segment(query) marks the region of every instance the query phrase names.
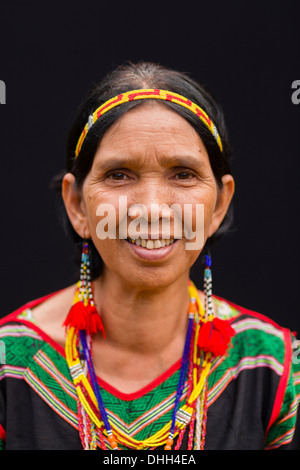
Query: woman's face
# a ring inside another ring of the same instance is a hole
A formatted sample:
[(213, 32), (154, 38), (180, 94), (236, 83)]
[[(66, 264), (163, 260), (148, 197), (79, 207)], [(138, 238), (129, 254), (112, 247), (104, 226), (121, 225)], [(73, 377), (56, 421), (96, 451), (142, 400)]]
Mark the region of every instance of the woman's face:
[[(162, 104), (146, 103), (127, 112), (108, 130), (102, 139), (94, 158), (93, 165), (83, 184), (80, 203), (75, 208), (67, 188), (73, 186), (72, 177), (65, 177), (64, 196), (67, 211), (75, 229), (81, 236), (91, 237), (104, 263), (104, 271), (115, 275), (133, 286), (156, 287), (168, 285), (180, 277), (188, 275), (188, 271), (199, 255), (205, 240), (217, 230), (227, 211), (234, 189), (234, 184), (231, 176), (227, 175), (223, 178), (223, 189), (219, 188), (214, 177), (206, 150), (198, 134), (186, 120)], [(193, 239), (187, 239), (184, 227), (185, 222), (198, 235)], [(104, 239), (103, 231), (110, 228), (110, 238)], [(197, 239), (197, 243), (188, 249), (187, 243)], [(126, 238), (126, 231), (132, 234), (131, 240)], [(129, 210), (124, 212), (124, 202)], [(135, 210), (138, 203), (140, 212)], [(199, 243), (202, 235), (203, 243)]]

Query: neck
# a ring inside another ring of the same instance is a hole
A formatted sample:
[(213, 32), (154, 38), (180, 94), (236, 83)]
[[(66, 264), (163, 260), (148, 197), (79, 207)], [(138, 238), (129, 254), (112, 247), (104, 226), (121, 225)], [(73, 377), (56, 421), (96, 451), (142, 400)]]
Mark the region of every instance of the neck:
[[(188, 320), (189, 297), (188, 292), (188, 273), (186, 273), (174, 283), (162, 288), (147, 288), (133, 286), (116, 277), (113, 273), (106, 273), (94, 282), (94, 297), (104, 325), (106, 337), (105, 342), (112, 344), (117, 348), (141, 354), (158, 354), (163, 351), (169, 346), (176, 343), (178, 346), (184, 343)], [(179, 349), (179, 358), (183, 350)]]
[(96, 374), (118, 390), (127, 393), (136, 392), (153, 381), (182, 358), (188, 323), (189, 294), (188, 289), (188, 273), (169, 285), (153, 289), (133, 286), (115, 277), (114, 273), (106, 273), (94, 282), (94, 297), (97, 308), (101, 316), (105, 331), (105, 340), (100, 333), (93, 339), (93, 360)]

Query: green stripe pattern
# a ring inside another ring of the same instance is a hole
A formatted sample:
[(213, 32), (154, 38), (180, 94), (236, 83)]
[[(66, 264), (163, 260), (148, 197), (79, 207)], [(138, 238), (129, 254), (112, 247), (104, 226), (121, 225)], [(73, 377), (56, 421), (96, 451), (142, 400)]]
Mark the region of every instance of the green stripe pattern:
[[(0, 327), (0, 339), (5, 343), (6, 353), (6, 362), (0, 369), (0, 380), (10, 377), (25, 381), (48, 405), (74, 428), (78, 428), (77, 411), (77, 398), (76, 391), (71, 379), (65, 358), (35, 331), (24, 324), (12, 321)], [(221, 395), (229, 384), (238, 378), (242, 372), (260, 368), (267, 368), (280, 379), (284, 371), (284, 361), (285, 353), (283, 331), (266, 320), (240, 312), (237, 308), (222, 300), (214, 299), (218, 317), (232, 319), (232, 325), (236, 332), (229, 354), (214, 361), (208, 380), (208, 406), (212, 405)], [(124, 399), (101, 387), (102, 395), (110, 420), (124, 432), (135, 439), (142, 440), (152, 435), (171, 419), (173, 406), (179, 377), (179, 368), (166, 379), (133, 400)], [(293, 359), (287, 387), (284, 392), (284, 399), (276, 422), (271, 426), (266, 438), (265, 449), (274, 449), (289, 443), (293, 436), (300, 392), (300, 365)], [(186, 385), (181, 403), (184, 403), (187, 389)]]

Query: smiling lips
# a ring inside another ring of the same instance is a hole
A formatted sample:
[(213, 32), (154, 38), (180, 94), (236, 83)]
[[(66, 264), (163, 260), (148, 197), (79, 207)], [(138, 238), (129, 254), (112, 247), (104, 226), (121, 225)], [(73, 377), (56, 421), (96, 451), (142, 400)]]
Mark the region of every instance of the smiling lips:
[(139, 238), (135, 239), (128, 238), (127, 241), (129, 247), (138, 257), (148, 261), (158, 261), (163, 259), (169, 255), (173, 250), (176, 245), (177, 239), (158, 239), (154, 240), (150, 239), (143, 239)]
[(171, 239), (154, 239), (156, 240), (139, 238), (136, 239), (128, 238), (128, 241), (133, 244), (148, 249), (146, 250), (159, 249), (172, 244), (177, 240)]

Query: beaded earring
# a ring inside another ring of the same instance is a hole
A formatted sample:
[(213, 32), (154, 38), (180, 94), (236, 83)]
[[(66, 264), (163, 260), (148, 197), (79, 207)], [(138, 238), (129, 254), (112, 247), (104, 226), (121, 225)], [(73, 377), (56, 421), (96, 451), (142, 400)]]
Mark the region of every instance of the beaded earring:
[(77, 330), (85, 330), (87, 334), (91, 336), (101, 330), (105, 338), (104, 328), (101, 319), (94, 302), (90, 268), (89, 247), (88, 240), (84, 240), (82, 246), (80, 274), (78, 302), (73, 305), (64, 323), (64, 326), (73, 327)]
[(205, 316), (199, 332), (198, 341), (198, 345), (203, 351), (211, 353), (213, 357), (225, 355), (232, 337), (236, 334), (228, 321), (215, 317), (214, 312), (212, 294), (212, 282), (211, 261), (211, 257), (208, 251), (205, 258), (204, 283), (204, 295), (205, 299), (204, 303), (205, 311)]
[(205, 299), (204, 303), (205, 311), (205, 317), (206, 321), (209, 321), (213, 319), (214, 315), (212, 297), (212, 282), (211, 261), (211, 257), (209, 253), (205, 255), (205, 260), (204, 281), (204, 293)]

